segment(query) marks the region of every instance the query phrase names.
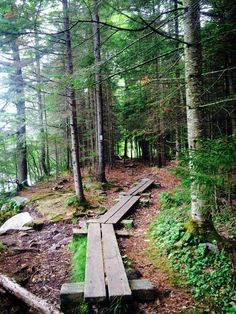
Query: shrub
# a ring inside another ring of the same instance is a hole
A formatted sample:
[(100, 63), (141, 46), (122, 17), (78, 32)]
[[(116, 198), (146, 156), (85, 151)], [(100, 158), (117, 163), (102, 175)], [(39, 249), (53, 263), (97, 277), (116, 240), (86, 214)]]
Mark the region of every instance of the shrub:
[[(6, 196), (1, 196), (0, 199), (0, 225), (1, 225), (7, 220), (18, 213), (19, 213), (20, 207), (16, 202), (10, 199), (5, 197)], [(2, 206), (4, 206), (4, 209), (1, 210)]]
[(165, 192), (161, 194), (162, 211), (151, 224), (149, 232), (151, 237), (158, 248), (159, 254), (167, 259), (170, 266), (174, 271), (178, 273), (183, 282), (191, 288), (193, 295), (197, 300), (205, 300), (205, 302), (210, 308), (212, 313), (232, 313), (236, 299), (236, 291), (233, 289), (234, 285), (234, 272), (230, 254), (222, 249), (217, 253), (213, 252), (195, 235), (186, 232), (186, 225), (189, 220), (189, 212), (190, 208), (189, 201), (186, 190), (179, 189), (169, 193)]

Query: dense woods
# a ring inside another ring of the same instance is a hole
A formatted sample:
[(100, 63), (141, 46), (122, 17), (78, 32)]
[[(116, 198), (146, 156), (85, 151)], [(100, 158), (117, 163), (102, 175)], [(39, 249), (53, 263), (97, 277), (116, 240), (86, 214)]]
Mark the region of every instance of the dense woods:
[[(88, 0), (84, 1), (64, 0), (31, 0), (25, 1), (2, 0), (0, 8), (0, 192), (2, 196), (15, 190), (19, 192), (27, 187), (52, 178), (57, 178), (63, 173), (73, 173), (74, 191), (78, 204), (86, 204), (91, 201), (85, 197), (83, 173), (88, 173), (103, 186), (108, 186), (107, 173), (119, 162), (125, 166), (134, 160), (153, 168), (163, 168), (173, 160), (178, 160), (175, 174), (181, 177), (184, 187), (183, 196), (187, 189), (190, 196), (188, 210), (191, 217), (188, 222), (187, 231), (204, 237), (205, 242), (217, 241), (232, 250), (232, 243), (215, 229), (215, 218), (218, 214), (224, 216), (228, 207), (235, 212), (236, 188), (235, 172), (236, 166), (236, 6), (235, 0), (159, 0), (142, 1)], [(164, 194), (164, 203), (168, 208), (170, 201)]]

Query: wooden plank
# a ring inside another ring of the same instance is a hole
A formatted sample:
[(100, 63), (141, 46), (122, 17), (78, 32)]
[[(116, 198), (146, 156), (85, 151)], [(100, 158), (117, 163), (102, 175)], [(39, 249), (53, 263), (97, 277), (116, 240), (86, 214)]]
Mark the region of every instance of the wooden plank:
[[(120, 230), (115, 230), (116, 235), (122, 237), (129, 237), (133, 235), (133, 232), (129, 230), (125, 229), (118, 229)], [(73, 228), (72, 231), (74, 236), (76, 236), (87, 235), (88, 231), (88, 230), (84, 228), (78, 229), (80, 228)]]
[(133, 193), (132, 194), (132, 195), (136, 195), (141, 193), (145, 191), (147, 188), (153, 184), (154, 180), (148, 179), (147, 180), (147, 181), (143, 183), (145, 184), (143, 184)]
[(143, 179), (137, 184), (127, 192), (127, 195), (135, 195), (134, 193), (148, 181), (146, 180), (150, 180), (146, 178)]
[(99, 222), (102, 223), (104, 223), (111, 217), (123, 206), (133, 197), (131, 196), (126, 196), (124, 197), (117, 203), (112, 207), (104, 214), (99, 218)]
[(120, 253), (117, 241), (115, 235), (114, 228), (112, 224), (102, 224), (103, 249), (104, 255), (105, 270), (106, 274), (108, 289), (109, 297), (110, 299), (118, 296), (129, 297), (131, 296), (131, 291), (128, 280), (123, 263)]
[(119, 220), (123, 218), (124, 215), (136, 204), (140, 197), (141, 196), (132, 196), (132, 198), (118, 211), (109, 219), (105, 222), (111, 224), (116, 224)]
[(86, 228), (74, 228), (72, 229), (73, 235), (77, 236), (75, 235), (87, 235), (88, 231), (88, 229)]
[(104, 273), (103, 260), (102, 248), (101, 237), (101, 231), (100, 224), (96, 223), (91, 223), (93, 224), (89, 224), (88, 231), (87, 249), (86, 262), (85, 280), (84, 295), (84, 300), (88, 300), (93, 302), (104, 301), (106, 297), (106, 293)]

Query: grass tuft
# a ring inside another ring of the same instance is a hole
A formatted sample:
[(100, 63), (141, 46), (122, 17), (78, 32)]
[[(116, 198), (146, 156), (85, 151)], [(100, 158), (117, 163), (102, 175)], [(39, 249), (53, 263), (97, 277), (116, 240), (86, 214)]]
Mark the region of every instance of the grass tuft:
[(87, 243), (87, 237), (82, 235), (81, 235), (74, 237), (72, 241), (69, 245), (70, 248), (74, 253), (72, 260), (72, 280), (75, 282), (83, 282), (85, 278), (86, 255)]

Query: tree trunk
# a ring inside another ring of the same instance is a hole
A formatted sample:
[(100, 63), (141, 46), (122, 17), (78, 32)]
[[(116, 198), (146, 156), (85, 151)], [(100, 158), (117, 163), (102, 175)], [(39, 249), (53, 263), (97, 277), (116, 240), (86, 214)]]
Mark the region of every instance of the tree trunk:
[[(180, 87), (181, 89), (180, 80), (179, 82), (180, 77), (179, 60), (176, 67), (175, 74), (177, 80), (176, 97), (175, 101), (177, 106), (175, 114), (175, 144), (176, 142), (175, 148), (176, 152), (176, 156), (178, 159), (180, 152), (180, 122), (181, 110), (180, 106), (181, 102)], [(175, 17), (174, 21), (175, 27), (175, 38), (177, 39), (176, 43), (176, 47), (177, 51), (175, 55), (175, 56), (178, 61), (180, 57), (179, 50), (179, 40), (178, 42), (179, 36), (179, 32), (178, 5), (178, 0), (174, 0)]]
[[(184, 5), (186, 9), (184, 25), (184, 40), (190, 44), (185, 45), (185, 68), (186, 90), (187, 121), (188, 135), (188, 144), (190, 153), (190, 171), (194, 171), (194, 165), (191, 159), (191, 155), (193, 151), (199, 148), (199, 140), (202, 134), (201, 118), (200, 113), (200, 107), (202, 103), (202, 91), (203, 93), (201, 71), (202, 63), (201, 56), (200, 33), (200, 12), (199, 1), (193, 0), (184, 0)], [(205, 207), (205, 202), (201, 197), (201, 189), (195, 181), (193, 176), (192, 180), (191, 191), (191, 212), (192, 220), (200, 225), (206, 222), (207, 216), (203, 214)]]
[[(48, 176), (50, 175), (49, 170), (47, 167), (46, 160), (46, 152), (45, 137), (44, 118), (43, 99), (42, 100), (41, 86), (42, 82), (41, 81), (41, 71), (39, 55), (37, 48), (36, 50), (36, 71), (37, 91), (38, 105), (39, 111), (40, 131), (40, 149), (41, 153), (40, 156), (40, 160), (41, 166), (45, 175)], [(35, 46), (38, 47), (38, 36), (36, 32), (35, 42)]]
[(1, 274), (0, 275), (0, 286), (1, 286), (16, 297), (25, 303), (33, 309), (37, 311), (37, 313), (48, 314), (57, 314), (62, 313), (52, 305), (48, 303), (44, 300), (33, 294), (22, 287), (18, 284), (14, 282), (7, 277)]
[[(68, 97), (68, 101), (70, 113), (70, 118), (71, 140), (71, 149), (73, 172), (74, 176), (75, 194), (79, 197), (80, 201), (84, 201), (85, 199), (83, 191), (81, 171), (80, 169), (79, 150), (78, 136), (77, 115), (76, 104), (75, 91), (71, 84), (72, 83), (68, 83), (67, 93)], [(68, 4), (67, 0), (62, 0), (63, 5), (64, 25), (64, 31), (65, 29), (64, 35), (65, 39), (66, 65), (67, 74), (72, 80), (73, 72), (73, 65), (71, 43), (71, 37), (69, 27), (70, 27), (68, 11)]]
[(98, 1), (94, 0), (93, 22), (94, 47), (94, 51), (96, 70), (95, 79), (96, 83), (96, 87), (95, 91), (96, 99), (97, 122), (97, 133), (98, 155), (98, 162), (97, 177), (100, 182), (106, 182), (105, 171), (105, 153), (104, 140), (103, 109), (102, 89), (101, 80), (101, 71), (100, 64), (101, 60), (100, 49), (100, 32), (99, 23), (98, 6)]
[(22, 73), (22, 69), (20, 63), (21, 62), (20, 57), (18, 42), (18, 38), (15, 38), (12, 44), (13, 59), (14, 61), (15, 73), (12, 79), (13, 89), (15, 93), (14, 98), (15, 96), (15, 101), (17, 112), (17, 127), (16, 136), (17, 148), (16, 146), (17, 154), (16, 153), (17, 160), (17, 177), (18, 187), (21, 188), (28, 185), (27, 178), (27, 155), (26, 136), (25, 113), (25, 101), (24, 86), (24, 82)]

